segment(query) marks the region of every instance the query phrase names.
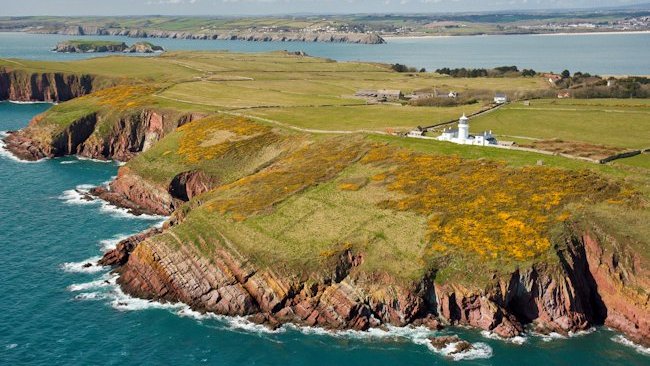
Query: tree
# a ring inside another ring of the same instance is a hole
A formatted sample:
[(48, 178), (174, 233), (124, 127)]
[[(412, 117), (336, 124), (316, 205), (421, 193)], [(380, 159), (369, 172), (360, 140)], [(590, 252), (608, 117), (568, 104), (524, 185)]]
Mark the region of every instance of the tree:
[(422, 73), (426, 72), (426, 69), (425, 68), (422, 68), (418, 71)]
[(524, 69), (521, 74), (525, 77), (533, 77), (538, 73), (535, 70), (531, 69)]
[(391, 66), (391, 67), (394, 71), (402, 73), (402, 72), (406, 72), (408, 71), (408, 67), (407, 66), (402, 64), (397, 63), (392, 65)]
[(567, 79), (570, 78), (571, 74), (569, 70), (564, 70), (561, 74), (561, 75), (563, 79)]

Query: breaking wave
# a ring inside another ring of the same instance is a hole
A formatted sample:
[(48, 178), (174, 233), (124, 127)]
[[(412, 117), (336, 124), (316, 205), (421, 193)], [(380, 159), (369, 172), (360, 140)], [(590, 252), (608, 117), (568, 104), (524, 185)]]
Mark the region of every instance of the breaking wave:
[(101, 271), (106, 268), (97, 264), (97, 263), (101, 257), (97, 256), (78, 262), (70, 262), (64, 263), (60, 266), (65, 272), (72, 273), (96, 273)]
[[(160, 225), (167, 218), (164, 216), (143, 214), (141, 215), (133, 215), (128, 209), (119, 207), (96, 197), (90, 196), (90, 190), (96, 186), (88, 184), (76, 185), (74, 189), (65, 190), (58, 198), (67, 204), (76, 205), (97, 205), (102, 213), (118, 218), (131, 218), (149, 221), (160, 221), (155, 225)], [(105, 182), (104, 186), (109, 182)]]
[(625, 337), (625, 336), (621, 335), (617, 335), (613, 337), (612, 336), (611, 340), (617, 343), (630, 347), (634, 349), (639, 353), (650, 356), (650, 347), (645, 347), (641, 345), (635, 343)]
[(521, 345), (527, 342), (528, 338), (524, 336), (517, 336), (510, 338), (504, 338), (495, 333), (489, 331), (483, 330), (485, 331), (481, 331), (481, 335), (484, 337), (489, 339), (502, 341), (518, 345)]
[(139, 311), (151, 309), (163, 309), (182, 317), (192, 318), (199, 321), (212, 320), (218, 321), (221, 329), (264, 335), (284, 333), (290, 330), (300, 332), (306, 335), (313, 335), (364, 340), (378, 339), (387, 341), (394, 340), (404, 340), (427, 347), (431, 352), (441, 355), (455, 361), (491, 358), (493, 352), (490, 346), (482, 342), (473, 343), (471, 348), (461, 352), (455, 353), (456, 342), (442, 349), (437, 349), (430, 344), (429, 337), (438, 333), (425, 327), (402, 327), (388, 326), (384, 329), (373, 328), (367, 331), (344, 330), (340, 331), (332, 331), (316, 327), (307, 327), (290, 324), (274, 329), (250, 321), (244, 317), (238, 316), (227, 316), (210, 313), (202, 313), (191, 309), (188, 305), (181, 303), (168, 303), (136, 298), (124, 293), (116, 283), (118, 276), (114, 274), (106, 273), (101, 278), (85, 283), (69, 285), (68, 290), (72, 292), (81, 292), (74, 297), (77, 300), (95, 301), (100, 300), (106, 300), (110, 306), (119, 311)]

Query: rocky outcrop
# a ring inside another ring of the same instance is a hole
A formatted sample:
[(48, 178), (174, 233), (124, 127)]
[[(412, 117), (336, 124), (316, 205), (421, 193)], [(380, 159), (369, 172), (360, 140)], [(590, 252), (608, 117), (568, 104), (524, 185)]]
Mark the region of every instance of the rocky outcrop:
[(65, 41), (57, 44), (51, 51), (65, 53), (101, 53), (120, 52), (124, 52), (130, 47), (122, 42), (111, 43), (103, 42), (97, 42), (95, 45), (91, 42), (85, 42)]
[(29, 102), (37, 101), (46, 102), (62, 102), (91, 93), (93, 91), (98, 89), (97, 80), (94, 76), (88, 75), (81, 75), (61, 73), (31, 73), (15, 70), (9, 70), (0, 68), (0, 100), (7, 100)]
[(95, 43), (91, 41), (66, 41), (58, 43), (51, 51), (65, 53), (152, 53), (165, 51), (162, 47), (146, 42), (138, 42), (130, 46), (123, 42), (118, 42), (112, 43), (99, 41)]
[(269, 42), (267, 41), (288, 42), (324, 42), (370, 44), (382, 44), (386, 41), (377, 34), (368, 33), (336, 32), (309, 32), (297, 31), (275, 32), (237, 31), (207, 31), (195, 32), (113, 28), (106, 28), (90, 26), (69, 26), (69, 27), (49, 29), (33, 29), (28, 31), (35, 33), (59, 34), (73, 36), (100, 35), (124, 36), (138, 38), (161, 38), (184, 39), (215, 40), (236, 40)]
[(170, 215), (174, 210), (177, 204), (171, 195), (166, 191), (155, 184), (146, 181), (137, 175), (132, 173), (128, 167), (121, 167), (118, 172), (118, 176), (106, 187), (101, 186), (94, 188), (90, 191), (92, 195), (107, 201), (116, 206), (128, 209), (131, 214), (138, 215), (147, 214), (164, 215), (162, 216)]
[[(467, 325), (493, 332), (501, 337), (508, 338), (521, 334), (525, 324), (532, 323), (536, 331), (544, 333), (557, 332), (566, 334), (604, 323), (623, 332), (644, 345), (648, 343), (648, 297), (632, 303), (618, 279), (622, 271), (602, 249), (602, 245), (590, 235), (580, 233), (567, 238), (567, 246), (560, 253), (560, 268), (542, 265), (514, 273), (508, 278), (497, 278), (485, 289), (468, 288), (458, 284), (434, 284), (435, 273), (428, 274), (420, 283), (413, 286), (395, 285), (380, 278), (366, 278), (354, 269), (363, 262), (363, 256), (347, 251), (342, 253), (330, 276), (306, 278), (280, 275), (271, 268), (257, 268), (235, 251), (225, 238), (226, 246), (207, 256), (192, 245), (183, 242), (170, 230), (161, 234), (179, 242), (173, 248), (155, 236), (141, 242), (130, 253), (124, 265), (117, 269), (121, 276), (119, 282), (128, 293), (147, 298), (187, 303), (197, 310), (230, 315), (250, 316), (251, 320), (274, 327), (286, 322), (335, 329), (366, 329), (386, 324), (401, 326), (410, 324), (428, 326), (436, 330), (443, 324)], [(199, 238), (201, 242), (209, 242), (209, 238)], [(110, 251), (105, 258), (116, 257)]]
[[(79, 118), (68, 125), (60, 131), (50, 132), (48, 128), (40, 127), (46, 117), (39, 115), (32, 120), (27, 128), (19, 131), (10, 131), (4, 140), (7, 149), (19, 157), (26, 160), (38, 160), (44, 158), (74, 155), (103, 160), (112, 159), (122, 161), (128, 161), (139, 152), (146, 150), (167, 133), (188, 122), (203, 117), (202, 114), (191, 113), (178, 116), (174, 113), (170, 114), (149, 110), (141, 110), (123, 115), (117, 118), (109, 114), (105, 115), (94, 112)], [(113, 125), (109, 132), (101, 132), (96, 130), (96, 126), (105, 124)]]
[[(28, 130), (10, 131), (4, 141), (8, 150), (21, 159), (33, 161), (48, 157), (60, 156), (76, 154), (80, 153), (84, 143), (94, 131), (97, 120), (97, 116), (94, 112), (78, 119), (48, 141), (36, 140), (31, 137)], [(37, 117), (29, 123), (33, 126), (39, 121), (40, 117)]]
[(183, 172), (174, 177), (171, 182), (168, 190), (172, 197), (185, 202), (190, 200), (194, 197), (208, 191), (218, 185), (218, 181), (201, 171), (195, 170), (193, 171)]
[(150, 43), (146, 42), (137, 42), (129, 47), (125, 50), (122, 52), (129, 53), (148, 53), (163, 52), (164, 48), (160, 46), (154, 45)]

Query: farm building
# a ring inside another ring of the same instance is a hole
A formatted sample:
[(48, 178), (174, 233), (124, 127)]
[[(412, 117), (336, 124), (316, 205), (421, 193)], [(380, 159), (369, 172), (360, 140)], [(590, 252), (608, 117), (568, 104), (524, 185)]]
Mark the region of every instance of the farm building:
[(399, 100), (403, 98), (403, 93), (399, 90), (395, 90), (381, 89), (377, 91), (377, 99), (381, 101), (395, 101)]

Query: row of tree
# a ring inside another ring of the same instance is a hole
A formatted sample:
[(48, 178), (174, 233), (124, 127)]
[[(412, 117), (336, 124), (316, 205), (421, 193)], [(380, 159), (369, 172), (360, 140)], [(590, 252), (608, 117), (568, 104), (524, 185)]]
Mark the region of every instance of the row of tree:
[(538, 74), (536, 71), (531, 69), (524, 69), (520, 71), (517, 66), (502, 66), (489, 69), (481, 68), (454, 68), (452, 69), (447, 67), (436, 70), (436, 73), (447, 75), (458, 78), (467, 78), (490, 77), (500, 77), (511, 76), (515, 77), (517, 76), (532, 77)]
[(397, 63), (391, 65), (391, 69), (397, 72), (404, 73), (408, 72), (413, 73), (422, 72), (426, 72), (425, 68), (418, 69), (414, 67), (410, 67), (402, 64)]

